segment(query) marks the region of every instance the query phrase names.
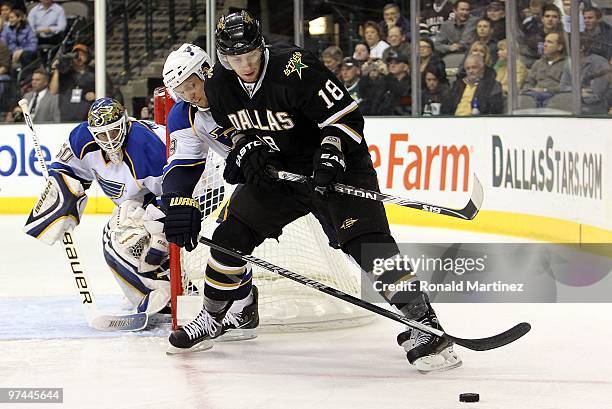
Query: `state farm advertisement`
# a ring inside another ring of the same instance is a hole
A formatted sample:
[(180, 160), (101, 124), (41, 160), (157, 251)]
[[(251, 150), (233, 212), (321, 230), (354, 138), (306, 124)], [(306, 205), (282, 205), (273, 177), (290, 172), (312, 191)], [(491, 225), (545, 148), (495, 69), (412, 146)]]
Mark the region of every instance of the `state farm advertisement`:
[(483, 210), (494, 210), (557, 218), (612, 229), (611, 171), (609, 161), (612, 154), (612, 122), (604, 119), (561, 118), (366, 118), (365, 134), (378, 175), (381, 189), (387, 193), (445, 206), (462, 207), (470, 195), (475, 174), (484, 187)]

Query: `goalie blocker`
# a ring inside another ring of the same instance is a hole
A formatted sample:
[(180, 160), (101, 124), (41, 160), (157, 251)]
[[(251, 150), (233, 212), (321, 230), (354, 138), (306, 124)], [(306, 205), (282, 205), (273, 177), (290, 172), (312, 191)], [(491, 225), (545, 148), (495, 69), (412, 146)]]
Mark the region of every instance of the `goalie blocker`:
[(63, 236), (64, 232), (71, 232), (80, 222), (87, 200), (84, 188), (80, 181), (65, 174), (51, 170), (44, 189), (30, 214), (24, 227), (24, 231), (29, 235), (34, 237), (49, 245), (53, 245)]

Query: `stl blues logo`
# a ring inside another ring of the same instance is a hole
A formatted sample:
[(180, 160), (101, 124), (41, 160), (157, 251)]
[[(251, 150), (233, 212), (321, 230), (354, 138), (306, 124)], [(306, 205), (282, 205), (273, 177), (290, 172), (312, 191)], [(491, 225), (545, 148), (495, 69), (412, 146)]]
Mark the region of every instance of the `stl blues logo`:
[(302, 69), (309, 67), (301, 61), (302, 54), (299, 52), (295, 52), (289, 60), (284, 70), (284, 73), (287, 77), (294, 72), (298, 72), (297, 73), (301, 80), (301, 75)]
[(111, 199), (116, 199), (120, 198), (123, 194), (125, 186), (126, 184), (102, 178), (95, 170), (93, 172), (99, 185), (104, 193)]

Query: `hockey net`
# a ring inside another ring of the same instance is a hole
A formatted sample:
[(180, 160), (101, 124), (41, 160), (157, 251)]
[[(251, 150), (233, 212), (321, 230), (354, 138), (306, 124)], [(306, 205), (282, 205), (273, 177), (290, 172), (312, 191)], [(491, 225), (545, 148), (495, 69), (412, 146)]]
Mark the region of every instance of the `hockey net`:
[[(369, 312), (253, 265), (253, 282), (259, 290), (260, 331), (298, 331), (343, 328), (368, 324), (375, 318)], [(358, 267), (349, 261), (341, 251), (329, 247), (327, 238), (315, 217), (309, 214), (286, 226), (278, 241), (269, 239), (257, 248), (253, 254), (262, 259), (355, 296), (360, 294), (360, 273)], [(196, 316), (202, 306), (205, 270), (210, 251), (207, 246), (201, 244), (190, 253), (171, 245), (170, 254), (173, 321), (174, 327), (188, 323)], [(204, 216), (201, 234), (210, 238), (219, 221), (219, 215), (232, 192), (233, 186), (226, 184), (223, 179), (224, 159), (210, 151), (203, 174), (194, 191), (194, 198), (198, 199)], [(155, 91), (155, 121), (163, 125), (173, 102), (162, 88)]]

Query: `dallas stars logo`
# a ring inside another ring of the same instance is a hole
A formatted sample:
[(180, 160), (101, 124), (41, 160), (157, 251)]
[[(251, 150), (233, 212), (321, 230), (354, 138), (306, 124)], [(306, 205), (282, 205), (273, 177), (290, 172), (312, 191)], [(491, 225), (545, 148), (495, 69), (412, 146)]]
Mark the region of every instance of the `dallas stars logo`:
[(287, 64), (284, 70), (284, 73), (287, 77), (294, 72), (296, 72), (301, 80), (302, 69), (309, 67), (301, 61), (302, 54), (299, 52), (295, 52), (290, 59)]

